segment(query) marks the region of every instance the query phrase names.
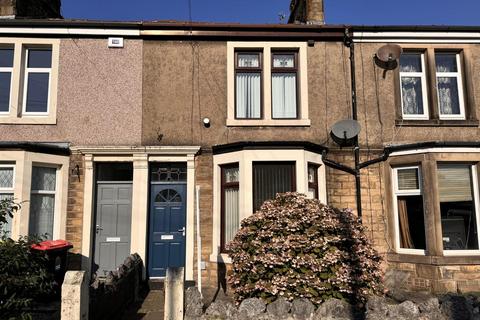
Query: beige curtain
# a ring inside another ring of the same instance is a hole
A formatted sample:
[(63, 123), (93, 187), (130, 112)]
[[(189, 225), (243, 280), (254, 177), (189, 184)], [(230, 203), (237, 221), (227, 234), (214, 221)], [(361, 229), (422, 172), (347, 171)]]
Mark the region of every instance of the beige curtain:
[(399, 199), (398, 202), (399, 229), (400, 237), (400, 244), (401, 248), (405, 248), (414, 249), (414, 245), (412, 240), (410, 231), (409, 226), (408, 215), (407, 211), (406, 200)]

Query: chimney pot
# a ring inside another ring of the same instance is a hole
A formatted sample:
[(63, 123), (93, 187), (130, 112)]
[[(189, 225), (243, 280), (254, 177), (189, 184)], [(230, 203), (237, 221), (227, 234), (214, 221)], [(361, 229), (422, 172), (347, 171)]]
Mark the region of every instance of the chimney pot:
[(12, 18), (19, 19), (17, 18), (46, 19), (51, 18), (62, 19), (61, 12), (61, 0), (0, 0), (0, 18)]
[(324, 24), (324, 0), (291, 0), (290, 10), (291, 12), (289, 20), (289, 23), (320, 24), (318, 25)]

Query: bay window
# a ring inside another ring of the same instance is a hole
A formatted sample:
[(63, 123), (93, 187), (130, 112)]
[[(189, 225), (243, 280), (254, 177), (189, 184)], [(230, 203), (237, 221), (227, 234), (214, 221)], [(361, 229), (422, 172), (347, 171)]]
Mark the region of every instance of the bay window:
[(295, 163), (289, 162), (253, 162), (253, 210), (255, 211), (259, 210), (262, 204), (267, 200), (274, 199), (277, 193), (291, 192), (296, 190), (295, 179)]
[(34, 166), (32, 169), (31, 196), (30, 203), (29, 234), (34, 235), (43, 235), (47, 234), (48, 239), (52, 239), (53, 233), (54, 214), (55, 208), (56, 176), (56, 168)]
[(397, 233), (396, 242), (400, 252), (425, 254), (426, 247), (425, 232), (425, 227), (422, 192), (421, 187), (421, 176), (420, 167), (414, 166), (412, 167), (402, 167), (394, 169), (394, 205), (396, 218), (395, 220)]
[(476, 170), (474, 166), (466, 164), (438, 164), (437, 172), (438, 178), (438, 188), (442, 231), (443, 249), (448, 251), (463, 250), (478, 250), (479, 246), (478, 231), (477, 232), (478, 220), (478, 215), (476, 211), (476, 204), (474, 194), (479, 191), (474, 187), (474, 179), (476, 179)]
[(308, 188), (307, 195), (311, 198), (316, 199), (320, 198), (318, 196), (318, 172), (319, 164), (309, 163), (308, 166)]
[[(15, 174), (15, 169), (14, 165), (4, 164), (0, 164), (0, 201), (6, 199), (12, 199), (14, 196), (15, 178), (14, 180)], [(0, 231), (8, 232), (6, 233), (11, 234), (11, 225), (12, 219), (8, 214), (6, 217), (7, 223), (2, 226)]]
[(222, 213), (221, 222), (222, 226), (221, 231), (221, 251), (224, 252), (226, 244), (233, 239), (240, 226), (239, 209), (239, 168), (238, 163), (222, 166), (221, 180), (222, 195), (221, 203)]

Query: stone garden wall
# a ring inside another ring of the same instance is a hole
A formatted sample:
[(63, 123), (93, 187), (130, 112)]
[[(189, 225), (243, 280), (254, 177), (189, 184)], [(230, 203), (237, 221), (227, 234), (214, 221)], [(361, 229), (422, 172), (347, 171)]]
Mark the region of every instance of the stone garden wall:
[(185, 298), (185, 320), (208, 320), (212, 319), (239, 320), (355, 320), (359, 319), (374, 320), (385, 320), (389, 319), (406, 320), (449, 320), (453, 319), (472, 320), (480, 319), (480, 297), (474, 296), (451, 295), (435, 296), (424, 293), (397, 293), (393, 296), (387, 297), (370, 297), (365, 306), (355, 307), (342, 300), (332, 299), (326, 301), (317, 308), (306, 299), (295, 299), (293, 303), (281, 298), (267, 305), (260, 299), (254, 298), (246, 299), (238, 306), (226, 301), (215, 301), (207, 307), (203, 305), (202, 297), (195, 287), (186, 289)]
[(142, 275), (143, 262), (138, 254), (133, 254), (126, 258), (123, 264), (118, 267), (117, 271), (109, 272), (105, 279), (96, 279), (90, 287), (90, 296), (89, 319), (94, 320), (99, 320), (118, 319), (118, 316), (133, 302), (138, 301)]

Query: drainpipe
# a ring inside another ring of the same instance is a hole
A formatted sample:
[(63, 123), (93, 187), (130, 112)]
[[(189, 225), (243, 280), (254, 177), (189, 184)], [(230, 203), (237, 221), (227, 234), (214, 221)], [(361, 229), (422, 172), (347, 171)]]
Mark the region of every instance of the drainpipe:
[[(350, 49), (350, 63), (351, 85), (352, 116), (353, 120), (358, 120), (357, 110), (356, 91), (356, 80), (355, 57), (355, 48), (354, 43), (352, 39), (349, 34), (349, 30), (347, 27), (345, 30), (344, 44)], [(357, 135), (354, 142), (355, 174), (356, 196), (356, 203), (358, 216), (361, 221), (362, 218), (361, 192), (360, 161), (360, 152), (359, 139)]]

